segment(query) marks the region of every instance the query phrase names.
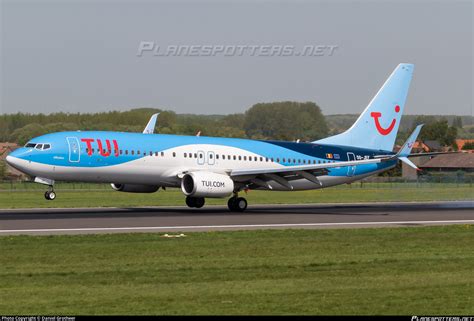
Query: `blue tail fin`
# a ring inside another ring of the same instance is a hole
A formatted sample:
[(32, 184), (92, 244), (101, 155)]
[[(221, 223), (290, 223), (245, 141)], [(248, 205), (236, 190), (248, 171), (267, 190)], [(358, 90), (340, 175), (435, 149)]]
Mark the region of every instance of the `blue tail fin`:
[(402, 63), (398, 65), (366, 108), (353, 125), (346, 131), (340, 134), (316, 141), (315, 143), (358, 147), (388, 151), (392, 152), (398, 130), (414, 68), (414, 65)]

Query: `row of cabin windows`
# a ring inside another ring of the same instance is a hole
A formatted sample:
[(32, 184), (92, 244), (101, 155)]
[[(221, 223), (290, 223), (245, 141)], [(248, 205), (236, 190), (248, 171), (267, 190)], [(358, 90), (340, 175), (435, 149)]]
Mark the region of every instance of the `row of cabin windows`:
[[(268, 158), (253, 156), (231, 155), (225, 155), (215, 154), (215, 159), (217, 160), (221, 158), (223, 160), (232, 160), (262, 162), (274, 162), (275, 160), (279, 163), (281, 158)], [(303, 160), (299, 159), (282, 158), (283, 163), (289, 162), (287, 163), (310, 164), (317, 164), (334, 162), (335, 161), (307, 160), (303, 159)], [(201, 153), (184, 153), (184, 158), (202, 158), (205, 156)], [(209, 154), (208, 157), (213, 160), (214, 154)], [(173, 157), (175, 157), (175, 153), (173, 153)]]
[[(230, 160), (248, 161), (261, 162), (273, 162), (276, 160), (277, 164), (280, 162), (280, 158), (271, 158), (252, 156), (233, 155), (215, 154), (215, 159)], [(316, 160), (306, 160), (286, 158), (282, 158), (282, 163), (307, 164), (312, 164), (331, 163), (336, 161)], [(205, 154), (201, 153), (183, 153), (184, 158), (203, 158)], [(135, 150), (124, 150), (120, 150), (119, 153), (120, 155), (142, 155), (138, 149), (135, 154)], [(150, 156), (164, 156), (164, 152), (154, 152), (150, 151), (149, 153), (143, 151), (143, 156), (149, 155)], [(112, 151), (104, 149), (103, 152), (105, 154), (112, 154)], [(213, 160), (214, 154), (208, 154), (209, 158)], [(174, 151), (171, 156), (176, 157), (176, 153)], [(92, 149), (92, 154), (96, 151), (93, 147)], [(86, 151), (89, 155), (89, 150), (87, 147)], [(101, 151), (97, 149), (97, 154)]]

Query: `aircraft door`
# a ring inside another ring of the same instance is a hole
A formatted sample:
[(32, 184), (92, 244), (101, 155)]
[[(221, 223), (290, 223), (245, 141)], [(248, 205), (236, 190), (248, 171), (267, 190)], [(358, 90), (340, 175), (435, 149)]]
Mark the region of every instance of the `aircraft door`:
[(204, 165), (205, 161), (205, 155), (204, 151), (198, 151), (197, 154), (198, 157), (197, 160), (198, 165)]
[[(348, 166), (347, 175), (348, 177), (352, 177), (354, 175), (356, 168), (356, 166)], [(355, 154), (351, 152), (349, 152), (347, 153), (348, 161), (355, 161)]]
[(215, 163), (215, 153), (213, 151), (209, 151), (207, 155), (208, 161), (208, 165), (214, 165)]
[(80, 148), (79, 141), (77, 137), (67, 137), (67, 140), (69, 148), (69, 162), (79, 162), (80, 160)]

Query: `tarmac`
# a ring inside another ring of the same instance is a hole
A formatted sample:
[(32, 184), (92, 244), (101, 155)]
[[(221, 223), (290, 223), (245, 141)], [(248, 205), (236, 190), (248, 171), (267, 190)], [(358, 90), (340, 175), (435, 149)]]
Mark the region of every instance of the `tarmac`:
[(461, 224), (474, 224), (474, 201), (463, 201), (461, 202), (429, 202), (383, 203), (325, 204), (283, 205), (252, 205), (243, 213), (229, 212), (225, 206), (206, 206), (200, 209), (194, 209), (179, 206), (173, 207), (111, 208), (68, 208), (46, 209), (14, 209), (0, 210), (0, 235), (12, 235), (25, 234), (36, 235), (149, 232), (173, 232), (242, 230), (261, 229), (285, 229), (352, 228), (418, 226)]

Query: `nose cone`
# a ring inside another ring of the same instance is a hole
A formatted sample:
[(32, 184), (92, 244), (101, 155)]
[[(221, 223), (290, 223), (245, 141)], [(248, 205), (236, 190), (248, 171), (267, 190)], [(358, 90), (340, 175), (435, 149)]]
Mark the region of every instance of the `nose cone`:
[(10, 153), (5, 159), (8, 164), (13, 167), (19, 170), (20, 170), (21, 156), (22, 153), (21, 148)]
[(15, 167), (15, 162), (16, 164), (18, 160), (19, 159), (11, 155), (14, 153), (9, 154), (6, 158), (6, 162), (11, 166)]

